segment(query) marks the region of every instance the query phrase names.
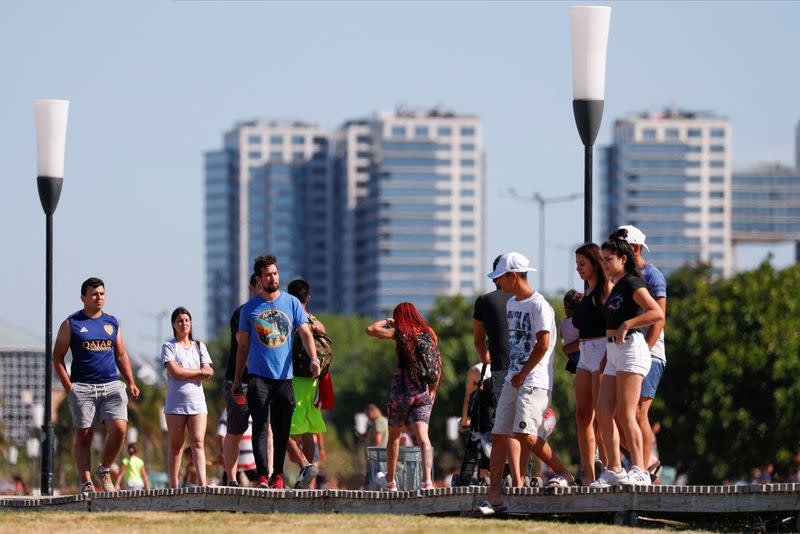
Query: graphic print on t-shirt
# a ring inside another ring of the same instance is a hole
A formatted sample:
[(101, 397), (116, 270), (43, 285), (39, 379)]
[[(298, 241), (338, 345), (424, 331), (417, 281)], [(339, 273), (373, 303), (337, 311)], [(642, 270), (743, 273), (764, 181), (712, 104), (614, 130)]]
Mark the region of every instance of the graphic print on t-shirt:
[(290, 334), (290, 327), (291, 323), (288, 316), (282, 311), (275, 309), (269, 309), (264, 311), (256, 317), (254, 324), (258, 340), (263, 345), (270, 348), (276, 348), (282, 346), (286, 341)]
[(507, 316), (508, 320), (510, 349), (509, 354), (509, 366), (508, 375), (512, 376), (517, 373), (528, 359), (532, 350), (531, 337), (531, 329), (530, 314), (522, 311), (508, 311)]
[(622, 295), (618, 294), (613, 294), (607, 300), (606, 304), (609, 310), (616, 311), (619, 309), (622, 304), (624, 299)]

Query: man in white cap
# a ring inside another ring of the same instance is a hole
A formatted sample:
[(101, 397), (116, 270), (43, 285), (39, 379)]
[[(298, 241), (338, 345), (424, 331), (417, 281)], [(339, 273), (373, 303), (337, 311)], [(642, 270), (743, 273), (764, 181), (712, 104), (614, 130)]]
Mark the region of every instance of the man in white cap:
[(574, 480), (553, 452), (540, 432), (550, 403), (553, 380), (553, 357), (556, 340), (555, 313), (545, 297), (528, 286), (527, 273), (534, 271), (526, 257), (516, 252), (510, 252), (500, 257), (495, 270), (487, 276), (497, 283), (500, 289), (513, 294), (506, 304), (509, 335), (509, 363), (505, 381), (497, 402), (494, 426), (492, 430), (492, 452), (490, 464), (490, 484), (488, 498), (475, 509), (476, 516), (489, 516), (504, 512), (501, 490), (501, 481), (506, 457), (507, 439), (512, 435), (519, 440), (524, 448), (531, 451), (557, 474), (548, 482), (548, 486), (566, 487)]
[[(643, 457), (653, 480), (657, 478), (661, 468), (660, 460), (653, 454), (653, 446), (655, 442), (655, 435), (652, 430), (649, 420), (649, 409), (651, 405), (666, 364), (666, 360), (664, 340), (664, 330), (665, 322), (661, 321), (645, 329), (645, 339), (650, 349), (652, 361), (650, 369), (642, 384), (642, 389), (637, 409), (637, 419), (642, 433), (643, 443)], [(663, 273), (651, 263), (647, 262), (642, 255), (643, 248), (649, 251), (649, 247), (645, 243), (646, 236), (640, 229), (631, 225), (623, 225), (610, 235), (609, 239), (622, 239), (631, 244), (637, 266), (643, 278), (652, 297), (666, 315), (667, 284)]]

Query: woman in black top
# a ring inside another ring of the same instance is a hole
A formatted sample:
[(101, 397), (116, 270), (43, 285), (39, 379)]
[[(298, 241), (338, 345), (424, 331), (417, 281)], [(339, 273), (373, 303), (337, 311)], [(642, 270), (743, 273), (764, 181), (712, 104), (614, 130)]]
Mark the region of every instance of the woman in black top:
[(602, 268), (600, 247), (593, 243), (587, 243), (578, 248), (575, 253), (577, 271), (581, 279), (587, 282), (586, 294), (574, 309), (573, 324), (579, 329), (580, 343), (580, 359), (575, 377), (576, 417), (582, 470), (581, 479), (585, 486), (595, 481), (594, 467), (595, 451), (599, 445), (601, 458), (605, 464), (608, 460), (600, 434), (595, 440), (594, 419), (596, 405), (600, 386), (602, 369), (601, 363), (606, 354), (606, 342), (605, 319), (603, 313), (603, 305), (613, 285), (606, 276)]
[[(646, 285), (637, 272), (632, 248), (626, 241), (615, 239), (604, 243), (602, 247), (603, 268), (607, 276), (616, 282), (604, 304), (606, 320), (607, 350), (607, 361), (597, 403), (598, 422), (608, 456), (608, 467), (592, 485), (596, 487), (606, 487), (619, 484), (634, 485), (649, 485), (651, 481), (643, 460), (642, 437), (636, 418), (636, 412), (643, 380), (649, 370), (651, 359), (648, 347), (642, 334), (638, 329), (663, 320), (664, 313), (648, 292)], [(626, 473), (621, 466), (620, 441), (615, 420), (624, 434), (633, 467)]]

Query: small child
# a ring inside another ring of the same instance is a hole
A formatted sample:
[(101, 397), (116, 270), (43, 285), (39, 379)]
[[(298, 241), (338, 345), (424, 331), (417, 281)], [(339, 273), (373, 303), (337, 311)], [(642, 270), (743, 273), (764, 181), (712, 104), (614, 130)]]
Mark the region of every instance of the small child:
[(566, 370), (572, 374), (575, 374), (580, 357), (579, 342), (579, 332), (572, 322), (572, 318), (575, 306), (581, 301), (584, 295), (574, 289), (567, 292), (564, 297), (564, 303), (565, 317), (561, 322), (559, 328), (560, 334), (562, 339), (563, 351), (568, 358), (566, 366)]

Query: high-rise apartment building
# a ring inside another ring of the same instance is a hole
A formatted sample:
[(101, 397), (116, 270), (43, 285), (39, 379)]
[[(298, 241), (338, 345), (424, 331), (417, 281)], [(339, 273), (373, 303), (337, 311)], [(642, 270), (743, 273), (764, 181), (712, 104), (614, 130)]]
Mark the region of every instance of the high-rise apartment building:
[(485, 253), (484, 158), (481, 125), (478, 117), (437, 109), (385, 111), (367, 119), (347, 121), (331, 136), (318, 126), (297, 122), (256, 121), (241, 123), (225, 134), (225, 149), (206, 153), (206, 264), (208, 324), (211, 335), (221, 332), (234, 309), (245, 299), (253, 258), (268, 251), (278, 255), (284, 288), (293, 277), (303, 276), (311, 283), (315, 310), (372, 315), (386, 313), (398, 303), (407, 299), (427, 313), (438, 296), (475, 293), (482, 289)]
[(387, 313), (400, 301), (409, 300), (424, 312), (429, 312), (438, 296), (475, 293), (483, 287), (483, 262), (485, 254), (484, 158), (481, 124), (477, 116), (457, 114), (444, 110), (400, 110), (379, 113), (371, 119), (344, 125), (338, 136), (345, 141), (337, 167), (348, 169), (344, 182), (348, 199), (355, 199), (356, 211), (355, 254), (344, 259), (343, 266), (354, 261), (354, 267), (346, 270), (356, 276), (356, 281), (344, 285), (356, 287), (355, 312), (363, 314)]
[(795, 261), (800, 263), (800, 170), (792, 169), (780, 164), (761, 165), (750, 170), (732, 173), (732, 238), (734, 242), (771, 243), (795, 241)]
[(250, 121), (238, 124), (224, 135), (224, 149), (205, 154), (206, 207), (206, 288), (208, 329), (213, 335), (221, 332), (228, 323), (233, 310), (248, 298), (248, 283), (254, 259), (261, 254), (272, 253), (277, 254), (284, 285), (294, 277), (303, 276), (315, 281), (313, 292), (317, 309), (329, 309), (331, 284), (328, 279), (328, 252), (333, 240), (333, 185), (330, 172), (329, 137), (326, 131), (316, 125), (299, 122), (277, 121)]
[(605, 148), (603, 205), (604, 237), (619, 225), (634, 224), (646, 234), (649, 247), (648, 258), (667, 274), (687, 263), (709, 262), (718, 275), (729, 276), (734, 268), (731, 233), (731, 126), (728, 119), (705, 113), (669, 109), (616, 120), (614, 125), (613, 144)]

